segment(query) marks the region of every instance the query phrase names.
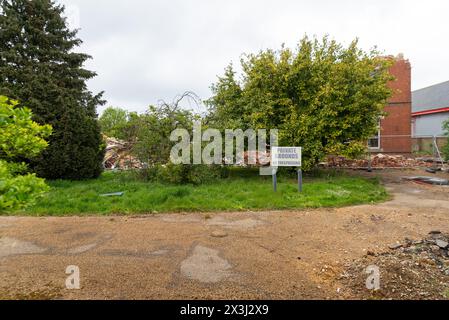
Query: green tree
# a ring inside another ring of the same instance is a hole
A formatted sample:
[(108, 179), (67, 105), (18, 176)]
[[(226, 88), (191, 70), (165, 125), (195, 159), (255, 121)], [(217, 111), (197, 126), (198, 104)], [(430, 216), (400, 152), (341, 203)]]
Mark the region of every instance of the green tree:
[(304, 169), (312, 169), (326, 154), (333, 153), (352, 155), (360, 153), (366, 146), (366, 140), (376, 132), (378, 120), (391, 93), (387, 83), (392, 79), (388, 69), (391, 64), (391, 59), (380, 57), (376, 50), (365, 52), (359, 48), (356, 40), (346, 48), (325, 36), (322, 40), (303, 37), (295, 51), (284, 47), (278, 51), (268, 50), (245, 56), (241, 61), (243, 74), (239, 82), (231, 65), (212, 88), (213, 96), (208, 102), (210, 113), (208, 117), (211, 126), (231, 128), (278, 129), (280, 136), (280, 144), (287, 146), (302, 146), (304, 150)]
[(102, 171), (102, 162), (104, 155), (104, 147), (97, 118), (96, 107), (104, 103), (101, 98), (102, 93), (95, 95), (88, 91), (86, 81), (93, 78), (96, 74), (83, 68), (84, 63), (90, 56), (74, 51), (83, 42), (76, 37), (78, 30), (70, 31), (63, 16), (64, 8), (50, 0), (0, 0), (0, 93), (18, 101), (32, 110), (36, 121), (41, 124), (50, 124), (55, 132), (50, 139), (48, 148), (38, 157), (32, 161), (31, 166), (40, 177), (51, 178), (83, 179), (97, 177)]
[(125, 139), (125, 129), (128, 123), (128, 118), (129, 116), (127, 111), (120, 108), (109, 107), (104, 111), (99, 120), (100, 126), (103, 134), (109, 137), (112, 137), (120, 139)]
[(17, 108), (17, 101), (9, 101), (5, 96), (0, 96), (0, 212), (16, 210), (21, 209), (33, 203), (35, 199), (48, 189), (43, 179), (37, 178), (35, 174), (23, 174), (26, 170), (26, 164), (17, 162), (17, 159), (32, 158), (38, 155), (49, 144), (43, 139), (50, 135), (52, 130), (50, 125), (41, 126), (32, 120), (32, 113), (30, 109), (26, 108)]

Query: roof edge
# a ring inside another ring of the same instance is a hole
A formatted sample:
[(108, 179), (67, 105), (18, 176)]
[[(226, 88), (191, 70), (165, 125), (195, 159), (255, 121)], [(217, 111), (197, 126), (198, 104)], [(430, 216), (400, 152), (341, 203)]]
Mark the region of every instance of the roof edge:
[(433, 114), (448, 112), (449, 112), (449, 107), (444, 107), (446, 108), (441, 108), (433, 109), (417, 112), (412, 113), (412, 115), (413, 117), (418, 116)]

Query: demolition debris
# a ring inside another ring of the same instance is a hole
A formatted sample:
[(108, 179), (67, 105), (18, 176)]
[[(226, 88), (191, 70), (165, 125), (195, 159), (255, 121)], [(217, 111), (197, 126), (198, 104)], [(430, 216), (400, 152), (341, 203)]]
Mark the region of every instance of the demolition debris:
[[(383, 252), (377, 253), (370, 250), (366, 256), (346, 265), (346, 270), (340, 275), (340, 280), (348, 286), (354, 295), (362, 299), (401, 299), (405, 300), (424, 299), (449, 299), (449, 235), (438, 231), (431, 231), (426, 238), (418, 240), (405, 239), (402, 243), (396, 243), (389, 246)], [(370, 265), (378, 266), (380, 271), (380, 290), (372, 291), (366, 289), (365, 284), (366, 275), (363, 271)]]
[(366, 169), (370, 167), (374, 169), (408, 168), (416, 168), (420, 167), (425, 168), (430, 168), (435, 166), (435, 162), (433, 158), (414, 158), (408, 157), (401, 155), (391, 155), (379, 154), (371, 156), (371, 163), (368, 158), (364, 159), (348, 159), (344, 157), (340, 156), (330, 156), (327, 158), (327, 162), (323, 163), (322, 165), (329, 168), (336, 168), (359, 169)]
[(131, 155), (131, 144), (121, 140), (113, 138), (105, 137), (106, 145), (106, 151), (104, 160), (103, 164), (105, 169), (118, 169), (122, 170), (135, 169), (143, 168), (143, 164), (137, 159)]

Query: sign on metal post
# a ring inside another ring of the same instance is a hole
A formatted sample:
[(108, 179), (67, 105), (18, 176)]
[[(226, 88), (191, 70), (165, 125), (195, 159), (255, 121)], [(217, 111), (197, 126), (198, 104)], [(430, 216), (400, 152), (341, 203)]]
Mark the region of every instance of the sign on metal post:
[[(302, 192), (302, 186), (303, 182), (302, 173), (301, 167), (302, 167), (302, 147), (272, 147), (271, 152), (271, 167), (277, 168), (278, 167), (299, 167), (298, 174), (298, 188), (299, 192)], [(273, 170), (273, 186), (275, 193), (277, 190), (277, 175)]]
[(271, 154), (272, 152), (271, 165), (273, 167), (302, 167), (302, 147), (272, 147)]

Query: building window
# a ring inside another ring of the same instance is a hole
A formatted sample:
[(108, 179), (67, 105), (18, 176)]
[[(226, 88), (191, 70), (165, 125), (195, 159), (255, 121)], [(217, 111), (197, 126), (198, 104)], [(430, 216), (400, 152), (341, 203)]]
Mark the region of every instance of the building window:
[(370, 149), (380, 149), (380, 135), (377, 136), (372, 138), (368, 140), (368, 145)]
[(368, 145), (369, 149), (380, 149), (380, 139), (381, 135), (380, 130), (381, 125), (380, 124), (380, 120), (379, 122), (378, 131), (376, 136), (371, 137), (368, 141)]
[(377, 135), (368, 139), (368, 148), (373, 149), (373, 150), (380, 149), (380, 131), (382, 118), (379, 119), (379, 124), (377, 127)]

